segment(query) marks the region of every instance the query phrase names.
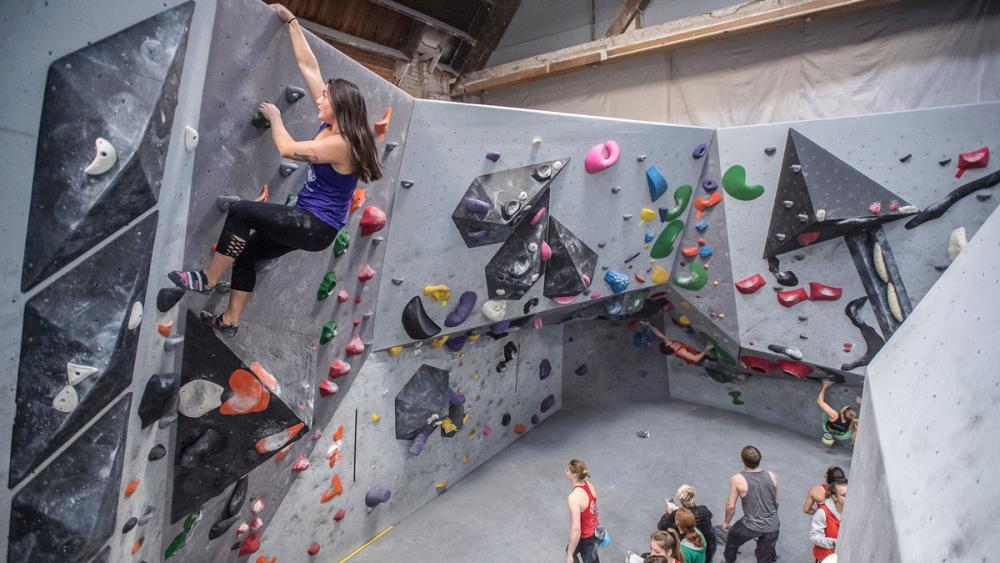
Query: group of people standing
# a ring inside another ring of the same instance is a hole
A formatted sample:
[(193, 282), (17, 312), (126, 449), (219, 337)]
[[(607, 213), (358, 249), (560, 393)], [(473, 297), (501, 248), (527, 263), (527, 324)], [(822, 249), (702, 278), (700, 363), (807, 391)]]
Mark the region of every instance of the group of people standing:
[[(730, 487), (720, 534), (724, 539), (723, 562), (734, 563), (741, 546), (752, 540), (756, 540), (755, 556), (758, 563), (770, 563), (777, 560), (776, 548), (780, 527), (778, 512), (778, 479), (774, 472), (761, 468), (761, 452), (749, 444), (740, 451), (744, 469), (730, 477)], [(715, 555), (719, 541), (712, 523), (713, 514), (709, 508), (696, 502), (694, 487), (684, 484), (677, 491), (679, 506), (670, 501), (650, 539), (649, 552), (638, 557), (629, 551), (625, 563), (710, 563)], [(607, 538), (599, 522), (596, 491), (589, 481), (590, 471), (582, 460), (574, 459), (566, 466), (566, 476), (574, 485), (568, 500), (571, 526), (566, 555), (566, 563), (599, 563), (598, 548)], [(847, 479), (842, 468), (831, 467), (827, 469), (825, 482), (810, 488), (802, 511), (813, 516), (810, 537), (816, 563), (835, 563), (840, 521), (847, 493)], [(743, 516), (732, 524), (738, 499), (741, 503)]]

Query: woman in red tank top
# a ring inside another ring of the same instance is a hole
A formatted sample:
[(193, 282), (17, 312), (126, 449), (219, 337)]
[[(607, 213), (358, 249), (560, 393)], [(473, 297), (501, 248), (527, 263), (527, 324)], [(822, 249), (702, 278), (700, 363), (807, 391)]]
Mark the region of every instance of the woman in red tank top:
[(599, 563), (597, 549), (600, 542), (595, 535), (595, 531), (599, 524), (598, 516), (597, 499), (593, 487), (586, 479), (591, 475), (585, 461), (574, 459), (567, 464), (565, 472), (567, 477), (573, 484), (573, 489), (568, 498), (571, 528), (566, 554), (566, 563)]

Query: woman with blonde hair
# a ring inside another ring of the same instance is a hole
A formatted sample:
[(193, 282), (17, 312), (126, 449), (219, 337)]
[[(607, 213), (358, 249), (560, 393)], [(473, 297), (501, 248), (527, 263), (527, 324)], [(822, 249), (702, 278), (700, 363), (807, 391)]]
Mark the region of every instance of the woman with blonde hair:
[[(712, 521), (713, 515), (708, 507), (695, 503), (695, 488), (688, 484), (684, 484), (678, 489), (676, 497), (681, 506), (693, 514), (695, 521), (695, 528), (700, 531), (705, 541), (705, 561), (710, 563), (717, 548), (717, 544), (713, 529)], [(682, 533), (676, 523), (676, 515), (678, 511), (669, 503), (657, 526), (659, 530), (665, 530), (674, 529)]]
[(695, 518), (692, 512), (686, 508), (681, 508), (676, 511), (675, 521), (681, 537), (681, 550), (686, 563), (705, 563), (706, 559), (706, 546), (707, 542), (704, 535), (695, 527)]
[(599, 524), (596, 492), (593, 487), (587, 480), (590, 476), (589, 468), (583, 460), (573, 459), (567, 465), (565, 469), (565, 476), (573, 483), (573, 489), (567, 500), (569, 505), (571, 529), (566, 554), (566, 563), (599, 563), (598, 550), (599, 541), (595, 534), (597, 528)]
[[(822, 382), (821, 389), (817, 398), (817, 404), (824, 413), (824, 432), (831, 435), (833, 439), (843, 441), (850, 439), (852, 445), (856, 438), (858, 420), (856, 410), (850, 405), (842, 407), (839, 411), (832, 408), (825, 400), (825, 392), (834, 383), (827, 379)], [(833, 441), (824, 436), (824, 443), (832, 447)]]

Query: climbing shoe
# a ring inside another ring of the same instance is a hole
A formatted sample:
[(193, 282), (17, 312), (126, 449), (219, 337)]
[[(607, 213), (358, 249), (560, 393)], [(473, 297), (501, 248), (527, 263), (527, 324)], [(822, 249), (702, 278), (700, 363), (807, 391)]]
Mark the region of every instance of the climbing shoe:
[(225, 323), (222, 314), (214, 315), (208, 311), (201, 311), (200, 316), (201, 321), (208, 326), (216, 330), (224, 336), (231, 338), (237, 334), (238, 329), (238, 325), (233, 325)]
[(176, 286), (189, 291), (193, 291), (204, 294), (211, 293), (213, 287), (208, 285), (206, 276), (202, 270), (194, 271), (171, 271), (167, 276)]

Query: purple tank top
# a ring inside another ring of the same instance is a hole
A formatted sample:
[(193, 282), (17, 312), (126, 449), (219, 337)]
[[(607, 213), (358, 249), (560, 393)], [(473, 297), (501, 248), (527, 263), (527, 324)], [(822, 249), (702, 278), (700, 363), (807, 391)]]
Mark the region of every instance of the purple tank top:
[[(339, 230), (343, 228), (345, 224), (353, 194), (358, 182), (356, 174), (342, 174), (337, 172), (332, 165), (327, 163), (315, 164), (309, 163), (307, 167), (306, 180), (298, 195), (296, 206), (308, 211), (324, 222)], [(325, 123), (320, 126), (320, 131), (329, 126)]]

